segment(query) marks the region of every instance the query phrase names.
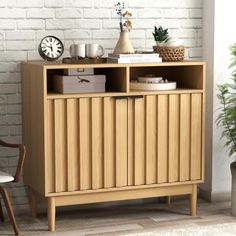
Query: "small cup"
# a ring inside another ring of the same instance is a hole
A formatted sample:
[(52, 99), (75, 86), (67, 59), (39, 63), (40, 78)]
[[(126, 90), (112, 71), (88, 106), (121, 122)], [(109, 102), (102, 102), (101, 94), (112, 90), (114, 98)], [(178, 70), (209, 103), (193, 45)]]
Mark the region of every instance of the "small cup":
[(104, 48), (101, 45), (97, 44), (86, 44), (86, 57), (90, 58), (94, 58), (101, 57), (103, 56), (105, 51), (104, 52)]
[(80, 58), (85, 58), (86, 55), (85, 50), (85, 44), (72, 44), (71, 46), (70, 44), (69, 53), (70, 51), (70, 56), (73, 58), (79, 57)]

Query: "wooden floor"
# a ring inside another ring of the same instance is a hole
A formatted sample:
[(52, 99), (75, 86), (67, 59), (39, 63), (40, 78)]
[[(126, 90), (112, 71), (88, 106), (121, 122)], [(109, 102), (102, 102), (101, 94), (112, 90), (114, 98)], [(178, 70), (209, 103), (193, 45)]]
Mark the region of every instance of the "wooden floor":
[[(47, 219), (46, 214), (40, 214), (38, 218), (34, 219), (27, 215), (23, 216), (18, 216), (17, 219), (22, 235), (64, 235), (68, 236), (87, 235), (130, 235), (158, 236), (156, 235), (167, 236), (188, 236), (199, 235), (204, 236), (208, 235), (217, 236), (225, 236), (236, 235), (236, 218), (231, 215), (230, 208), (230, 202), (213, 203), (209, 203), (202, 200), (198, 201), (198, 217), (193, 217), (189, 216), (188, 201), (181, 199), (176, 199), (169, 205), (156, 202), (147, 202), (136, 204), (129, 202), (129, 204), (120, 206), (111, 206), (107, 205), (106, 207), (97, 205), (88, 208), (84, 207), (79, 210), (61, 211), (57, 214), (56, 221), (56, 232), (47, 232)], [(13, 235), (13, 231), (7, 217), (6, 222), (0, 222), (0, 235)]]

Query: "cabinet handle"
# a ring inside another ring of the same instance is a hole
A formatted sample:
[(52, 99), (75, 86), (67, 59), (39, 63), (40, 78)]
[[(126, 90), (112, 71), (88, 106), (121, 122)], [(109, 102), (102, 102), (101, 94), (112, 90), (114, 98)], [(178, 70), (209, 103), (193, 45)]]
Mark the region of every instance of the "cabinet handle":
[(134, 99), (141, 99), (145, 97), (142, 95), (136, 95), (134, 96), (129, 96), (129, 98)]
[(127, 99), (131, 98), (129, 99), (141, 99), (145, 97), (142, 95), (135, 95), (133, 96), (114, 96), (113, 98), (117, 100)]
[(114, 96), (113, 98), (117, 100), (128, 99), (130, 97), (128, 96)]

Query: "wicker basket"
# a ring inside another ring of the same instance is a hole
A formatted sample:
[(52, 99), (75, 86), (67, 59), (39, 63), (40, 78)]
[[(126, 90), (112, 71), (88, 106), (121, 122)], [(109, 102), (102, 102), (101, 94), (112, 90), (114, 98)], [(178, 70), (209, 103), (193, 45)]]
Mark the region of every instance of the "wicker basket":
[(163, 61), (167, 62), (182, 61), (184, 60), (185, 48), (184, 46), (163, 46), (155, 45), (154, 47), (153, 45), (154, 52), (159, 53), (159, 55), (162, 59)]

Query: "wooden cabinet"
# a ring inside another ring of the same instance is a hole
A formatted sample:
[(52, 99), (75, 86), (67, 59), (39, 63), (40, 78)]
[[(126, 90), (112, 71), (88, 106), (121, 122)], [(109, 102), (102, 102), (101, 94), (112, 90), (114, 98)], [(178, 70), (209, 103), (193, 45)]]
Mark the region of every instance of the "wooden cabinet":
[[(36, 196), (39, 195), (48, 201), (49, 230), (55, 230), (55, 207), (60, 206), (107, 201), (190, 194), (192, 216), (196, 214), (197, 183), (203, 182), (204, 176), (204, 133), (205, 63), (199, 62), (165, 63), (143, 64), (106, 64), (74, 65), (50, 63), (29, 62), (22, 65), (23, 84), (22, 82), (23, 99), (24, 139), (28, 152), (24, 173), (24, 180), (31, 190), (32, 214), (36, 215)], [(95, 74), (105, 74), (107, 78), (106, 93), (80, 94), (61, 94), (53, 92), (52, 79), (54, 74), (62, 74), (65, 68), (94, 68)], [(130, 80), (134, 80), (139, 76), (151, 73), (176, 81), (178, 86), (177, 90), (161, 91), (131, 91), (129, 87)]]

